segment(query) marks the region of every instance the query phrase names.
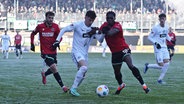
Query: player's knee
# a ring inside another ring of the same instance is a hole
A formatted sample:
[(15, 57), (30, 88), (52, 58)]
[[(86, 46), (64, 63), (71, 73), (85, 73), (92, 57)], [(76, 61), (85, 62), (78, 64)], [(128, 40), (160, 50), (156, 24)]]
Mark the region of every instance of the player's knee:
[[(167, 63), (171, 60), (168, 59), (164, 59), (164, 63)], [(163, 63), (163, 65), (164, 65), (164, 64)]]
[(164, 63), (162, 62), (157, 64), (160, 66), (164, 66)]
[(57, 71), (56, 64), (52, 64), (51, 66), (50, 64), (50, 68), (53, 73), (57, 73)]

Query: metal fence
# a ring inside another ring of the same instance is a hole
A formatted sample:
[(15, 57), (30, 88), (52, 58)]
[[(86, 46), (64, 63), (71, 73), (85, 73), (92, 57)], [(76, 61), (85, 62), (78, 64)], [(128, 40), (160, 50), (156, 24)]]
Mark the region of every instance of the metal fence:
[[(122, 27), (126, 30), (139, 31), (141, 28), (141, 21), (142, 23), (142, 29), (145, 30), (149, 31), (153, 25), (157, 23), (158, 21), (158, 14), (143, 14), (142, 17), (142, 22), (141, 19), (141, 14), (130, 14), (116, 13), (116, 21), (118, 21), (122, 23), (122, 24), (125, 23), (124, 27)], [(14, 21), (17, 20), (37, 20), (41, 22), (42, 21), (45, 19), (45, 13), (38, 13), (33, 12), (29, 13), (17, 13), (15, 17), (13, 14), (8, 14), (7, 16), (9, 20), (7, 22), (6, 20), (8, 19), (2, 19), (2, 17), (1, 16), (0, 23), (0, 29), (6, 28), (13, 29), (14, 27)], [(79, 20), (83, 20), (84, 18), (84, 13), (62, 13), (58, 12), (60, 13), (56, 13), (55, 20), (58, 23), (71, 23)], [(172, 28), (178, 32), (184, 32), (184, 19), (180, 17), (182, 17), (182, 15), (174, 14), (168, 14), (167, 17), (167, 22), (169, 26), (174, 27)], [(95, 21), (94, 22), (94, 26), (100, 26), (105, 20), (105, 14), (101, 14), (97, 13), (97, 17)], [(62, 24), (61, 25), (62, 27)], [(127, 26), (129, 27), (126, 27)]]

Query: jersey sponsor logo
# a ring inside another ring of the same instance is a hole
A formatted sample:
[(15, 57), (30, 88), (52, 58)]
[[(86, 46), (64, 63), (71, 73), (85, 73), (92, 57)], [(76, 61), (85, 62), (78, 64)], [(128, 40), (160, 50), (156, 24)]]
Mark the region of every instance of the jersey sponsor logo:
[(166, 34), (160, 34), (160, 38), (162, 38), (166, 37)]
[(54, 33), (52, 32), (43, 32), (42, 35), (44, 37), (53, 37), (54, 35)]

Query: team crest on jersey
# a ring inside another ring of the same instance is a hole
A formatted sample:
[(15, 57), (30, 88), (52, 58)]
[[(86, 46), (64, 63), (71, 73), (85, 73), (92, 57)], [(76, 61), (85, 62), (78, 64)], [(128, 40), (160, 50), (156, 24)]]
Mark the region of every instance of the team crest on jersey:
[(53, 28), (51, 28), (51, 31), (55, 31), (55, 29)]

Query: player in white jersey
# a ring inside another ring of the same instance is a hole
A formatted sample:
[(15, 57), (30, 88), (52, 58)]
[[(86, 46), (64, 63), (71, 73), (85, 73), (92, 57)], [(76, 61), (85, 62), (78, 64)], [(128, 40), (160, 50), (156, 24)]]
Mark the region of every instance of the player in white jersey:
[(151, 32), (148, 37), (148, 38), (153, 44), (154, 48), (154, 52), (157, 64), (151, 64), (147, 63), (145, 64), (144, 73), (146, 73), (148, 69), (148, 68), (159, 69), (161, 72), (159, 77), (157, 81), (158, 81), (159, 84), (165, 84), (165, 81), (164, 83), (163, 79), (168, 69), (169, 65), (169, 60), (170, 58), (169, 53), (167, 49), (166, 40), (171, 41), (172, 43), (171, 39), (168, 34), (168, 27), (165, 23), (166, 19), (166, 15), (165, 14), (161, 14), (160, 13), (159, 18), (160, 23), (156, 25), (152, 28)]
[(8, 35), (6, 29), (4, 32), (4, 36), (3, 34), (1, 38), (2, 49), (3, 57), (4, 59), (8, 59), (9, 51), (9, 47), (11, 44), (10, 36)]
[(74, 96), (80, 96), (80, 95), (77, 91), (77, 89), (78, 87), (85, 77), (85, 73), (87, 72), (88, 68), (87, 66), (88, 62), (88, 51), (91, 41), (95, 38), (101, 42), (102, 42), (102, 38), (100, 37), (103, 35), (97, 35), (96, 32), (97, 32), (98, 28), (91, 27), (91, 26), (94, 21), (96, 17), (96, 13), (94, 11), (88, 10), (85, 16), (85, 20), (83, 21), (76, 22), (68, 26), (67, 26), (61, 30), (57, 38), (55, 44), (54, 42), (53, 46), (59, 46), (59, 41), (62, 37), (65, 32), (69, 32), (73, 31), (74, 32), (73, 35), (72, 53), (72, 59), (77, 66), (78, 70), (75, 77), (74, 82), (70, 90), (70, 93)]

